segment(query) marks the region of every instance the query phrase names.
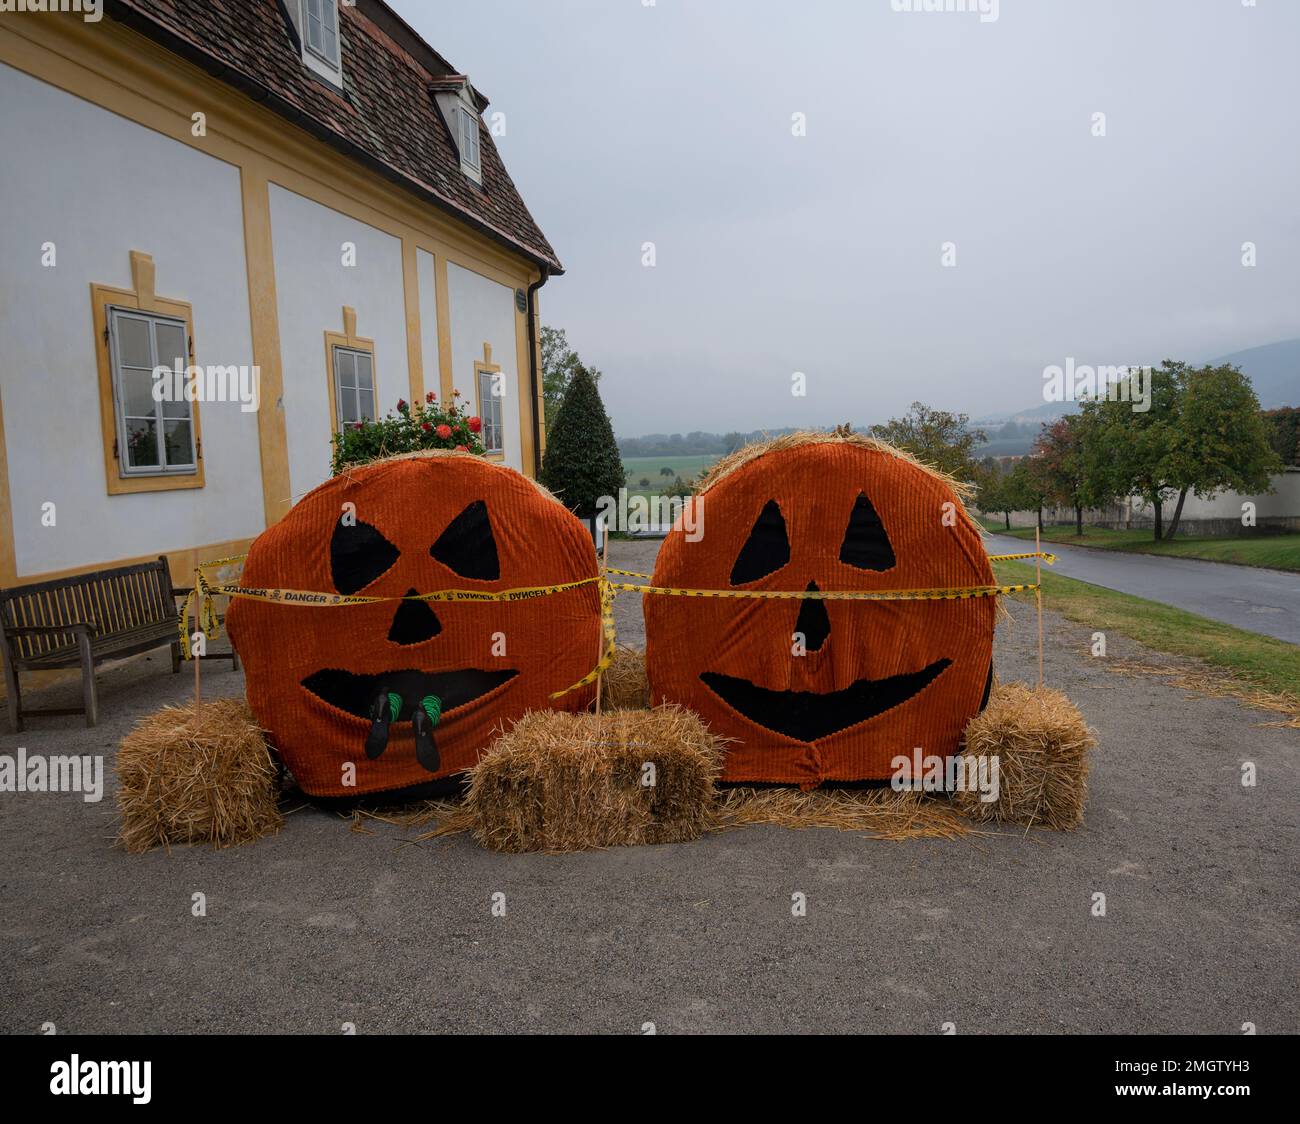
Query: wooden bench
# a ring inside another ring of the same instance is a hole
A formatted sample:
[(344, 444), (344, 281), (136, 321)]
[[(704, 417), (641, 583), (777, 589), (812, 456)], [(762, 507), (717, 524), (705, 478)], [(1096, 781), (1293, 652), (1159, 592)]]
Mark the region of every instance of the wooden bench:
[[(3, 657), (9, 727), (14, 734), (22, 730), (24, 715), (61, 715), (85, 713), (87, 727), (97, 725), (98, 715), (94, 668), (106, 660), (128, 656), (170, 644), (173, 673), (179, 670), (181, 659), (178, 599), (190, 591), (173, 585), (165, 556), (156, 561), (67, 577), (0, 591), (0, 653)], [(83, 707), (75, 709), (24, 709), (21, 704), (19, 672), (52, 670), (78, 666), (82, 672)], [(231, 659), (236, 671), (240, 665), (234, 652), (204, 658)]]

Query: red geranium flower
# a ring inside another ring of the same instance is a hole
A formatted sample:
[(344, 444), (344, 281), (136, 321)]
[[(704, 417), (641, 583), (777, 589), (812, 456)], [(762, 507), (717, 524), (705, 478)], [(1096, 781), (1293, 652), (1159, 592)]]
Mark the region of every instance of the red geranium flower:
[(455, 447), (456, 451), (467, 452), (470, 450), (464, 445), (462, 444)]
[(422, 430), (426, 432), (430, 432), (433, 428), (430, 422), (424, 422), (421, 426)]
[(437, 427), (436, 432), (438, 437), (445, 440), (451, 436), (451, 427), (445, 424), (441, 424)]
[(405, 400), (399, 398), (397, 405), (398, 411), (403, 410), (408, 406)]
[(468, 426), (471, 432), (476, 433), (480, 432), (482, 427), (481, 417), (473, 416), (468, 419)]
[(429, 391), (426, 395), (426, 402), (433, 403), (436, 399), (436, 395), (433, 391)]

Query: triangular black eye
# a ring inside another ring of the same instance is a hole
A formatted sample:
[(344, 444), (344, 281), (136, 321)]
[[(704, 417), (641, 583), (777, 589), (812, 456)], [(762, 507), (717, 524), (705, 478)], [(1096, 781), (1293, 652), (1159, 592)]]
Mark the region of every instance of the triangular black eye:
[(890, 569), (896, 564), (896, 558), (880, 518), (865, 493), (860, 493), (857, 498), (848, 525), (840, 553), (840, 561), (861, 569), (879, 571)]
[(345, 594), (353, 594), (373, 582), (391, 567), (399, 557), (400, 551), (372, 525), (362, 522), (347, 524), (340, 521), (336, 525), (330, 542), (330, 557), (332, 578), (336, 591)]
[(476, 580), (493, 581), (499, 579), (499, 561), (494, 537), (485, 502), (480, 500), (469, 504), (448, 526), (430, 550), (432, 557), (463, 577)]
[(737, 585), (754, 581), (776, 571), (788, 563), (790, 559), (790, 548), (784, 519), (776, 500), (769, 500), (759, 515), (733, 566), (730, 577), (730, 584)]

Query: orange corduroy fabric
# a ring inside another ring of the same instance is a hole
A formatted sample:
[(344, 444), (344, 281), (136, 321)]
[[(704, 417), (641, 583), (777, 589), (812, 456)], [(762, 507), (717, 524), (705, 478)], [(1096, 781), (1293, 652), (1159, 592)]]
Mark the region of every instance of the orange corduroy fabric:
[[(595, 696), (591, 686), (552, 701), (549, 695), (575, 683), (594, 666), (601, 644), (599, 593), (593, 583), (572, 590), (511, 602), (412, 602), (309, 607), (233, 597), (226, 621), (234, 644), (245, 664), (249, 704), (304, 791), (315, 796), (353, 796), (404, 789), (469, 769), (499, 728), (534, 708), (583, 709)], [(464, 454), (393, 458), (332, 479), (305, 496), (284, 519), (254, 540), (239, 584), (245, 587), (395, 596), (452, 589), (496, 592), (594, 578), (599, 570), (591, 536), (571, 513), (520, 473)], [(363, 748), (371, 724), (364, 707), (379, 691), (397, 690), (407, 712), (433, 684), (442, 692), (444, 710), (433, 732), (442, 763), (432, 774), (417, 761), (409, 713), (391, 726), (389, 744), (379, 757), (369, 761)], [(355, 766), (355, 786), (344, 784), (348, 762)]]
[[(808, 789), (826, 781), (884, 780), (891, 776), (894, 756), (955, 754), (964, 725), (979, 710), (991, 670), (995, 598), (877, 602), (823, 601), (825, 617), (812, 608), (801, 617), (804, 600), (708, 599), (647, 594), (645, 601), (647, 668), (654, 702), (678, 702), (698, 712), (716, 735), (735, 739), (727, 748), (723, 781), (792, 783)], [(658, 555), (653, 584), (680, 588), (806, 591), (813, 582), (820, 591), (895, 590), (993, 585), (992, 570), (979, 533), (946, 481), (896, 454), (861, 443), (828, 439), (767, 452), (725, 473), (702, 492), (702, 536), (692, 543), (681, 523), (668, 535)], [(789, 560), (769, 574), (733, 585), (734, 569), (762, 514), (774, 500), (788, 540)], [(892, 551), (894, 564), (871, 570), (843, 562), (847, 530), (864, 495), (878, 520), (875, 549)], [(793, 655), (798, 624), (811, 625), (819, 648)], [(905, 697), (859, 722), (858, 717), (892, 691)], [(762, 722), (804, 722), (793, 734), (771, 729)], [(919, 676), (927, 680), (914, 691), (897, 677)]]

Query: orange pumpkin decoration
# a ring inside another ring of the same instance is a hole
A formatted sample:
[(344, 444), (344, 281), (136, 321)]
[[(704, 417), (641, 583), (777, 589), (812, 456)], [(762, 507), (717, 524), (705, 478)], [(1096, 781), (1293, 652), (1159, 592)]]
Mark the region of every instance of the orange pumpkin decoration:
[[(318, 798), (437, 791), (436, 781), (470, 769), (499, 726), (534, 708), (584, 709), (595, 696), (591, 686), (552, 701), (549, 695), (580, 680), (595, 663), (601, 640), (598, 589), (589, 583), (560, 593), (505, 601), (380, 601), (368, 604), (296, 605), (233, 597), (227, 620), (232, 641), (245, 664), (248, 702), (303, 791)], [(393, 597), (451, 589), (491, 592), (580, 581), (598, 575), (593, 541), (580, 522), (550, 495), (519, 473), (470, 454), (430, 453), (389, 459), (335, 477), (311, 492), (251, 545), (240, 583), (245, 587)]]
[[(982, 708), (991, 680), (995, 603), (992, 597), (945, 600), (840, 601), (816, 599), (732, 599), (645, 595), (647, 670), (654, 702), (673, 701), (697, 710), (715, 733), (729, 738), (723, 781), (792, 783), (808, 789), (826, 781), (886, 780), (895, 756), (955, 754), (965, 722)], [(948, 480), (887, 445), (855, 435), (801, 434), (743, 450), (717, 465), (698, 489), (699, 541), (690, 542), (681, 520), (663, 541), (652, 580), (656, 586), (712, 590), (865, 591), (950, 588), (993, 585), (992, 570), (978, 532)]]

